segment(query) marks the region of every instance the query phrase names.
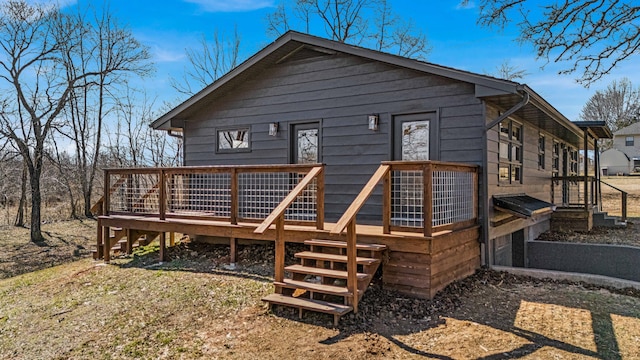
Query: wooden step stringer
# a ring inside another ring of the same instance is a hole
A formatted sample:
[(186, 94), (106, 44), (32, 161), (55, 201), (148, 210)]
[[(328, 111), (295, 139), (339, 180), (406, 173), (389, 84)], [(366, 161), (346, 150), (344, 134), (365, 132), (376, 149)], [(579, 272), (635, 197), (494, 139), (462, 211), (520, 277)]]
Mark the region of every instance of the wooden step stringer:
[(288, 266), (284, 271), (291, 275), (282, 282), (275, 282), (275, 293), (261, 299), (268, 302), (270, 307), (274, 305), (286, 306), (298, 309), (301, 318), (304, 310), (327, 313), (334, 315), (334, 325), (336, 325), (340, 317), (353, 310), (353, 297), (358, 295), (358, 301), (362, 298), (372, 279), (382, 261), (386, 246), (374, 244), (357, 244), (358, 291), (355, 295), (348, 289), (346, 280), (348, 276), (346, 268), (347, 259), (346, 252), (346, 243), (338, 241), (324, 240), (309, 240), (304, 242), (310, 247), (310, 251), (306, 251), (295, 254), (296, 258), (300, 259), (300, 264)]

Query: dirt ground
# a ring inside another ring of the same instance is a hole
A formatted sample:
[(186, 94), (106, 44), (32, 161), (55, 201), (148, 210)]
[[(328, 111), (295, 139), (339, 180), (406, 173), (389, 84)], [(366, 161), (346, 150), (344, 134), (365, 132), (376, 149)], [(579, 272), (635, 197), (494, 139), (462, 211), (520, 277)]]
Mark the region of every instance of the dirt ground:
[[(338, 327), (332, 327), (332, 317), (306, 312), (301, 322), (293, 310), (279, 308), (269, 311), (259, 298), (273, 291), (273, 246), (240, 246), (238, 268), (228, 269), (229, 246), (198, 244), (185, 242), (169, 250), (170, 261), (158, 265), (156, 244), (140, 249), (132, 256), (116, 257), (109, 266), (89, 259), (88, 249), (93, 239), (94, 221), (45, 224), (48, 252), (30, 243), (25, 229), (1, 228), (3, 255), (0, 266), (4, 279), (0, 281), (0, 358), (23, 359), (311, 359), (418, 359), (640, 359), (640, 292), (634, 289), (618, 290), (598, 288), (586, 285), (544, 281), (484, 270), (465, 280), (452, 284), (431, 300), (413, 299), (382, 289), (378, 278), (365, 295), (358, 314), (349, 314), (341, 319)], [(297, 248), (288, 246), (288, 263)], [(637, 235), (635, 228), (628, 235)]]

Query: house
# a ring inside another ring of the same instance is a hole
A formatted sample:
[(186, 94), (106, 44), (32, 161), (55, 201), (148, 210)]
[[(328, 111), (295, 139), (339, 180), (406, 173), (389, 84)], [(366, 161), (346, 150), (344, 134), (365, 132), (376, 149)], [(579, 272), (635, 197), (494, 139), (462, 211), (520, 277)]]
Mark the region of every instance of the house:
[(621, 173), (627, 175), (633, 172), (640, 172), (640, 122), (636, 122), (613, 133), (613, 141), (612, 148), (606, 151), (601, 155), (603, 172), (606, 168), (608, 175), (613, 175)]
[[(314, 171), (323, 175), (311, 188), (323, 196), (310, 207), (323, 209), (315, 215), (299, 211), (298, 221), (316, 220), (313, 236), (371, 244), (376, 242), (380, 247), (357, 249), (359, 257), (362, 251), (389, 250), (388, 260), (382, 263), (384, 285), (413, 296), (430, 297), (450, 282), (472, 273), (480, 264), (526, 266), (525, 242), (553, 226), (589, 230), (596, 198), (591, 190), (596, 177), (579, 174), (579, 151), (597, 150), (597, 139), (611, 137), (608, 128), (601, 122), (573, 123), (527, 85), (406, 58), (290, 31), (200, 92), (154, 121), (152, 127), (184, 136), (184, 164), (192, 173), (206, 171), (196, 167), (217, 166), (215, 173), (233, 173), (222, 181), (205, 174), (197, 178), (197, 183), (219, 183), (235, 191), (260, 181), (253, 177), (238, 181), (236, 171), (262, 171), (245, 167), (278, 165), (279, 172), (293, 171), (284, 164), (299, 164), (300, 169), (322, 163), (323, 167)], [(283, 189), (263, 192), (241, 211), (242, 203), (219, 211), (223, 218), (249, 217), (243, 212), (266, 209), (256, 220), (264, 222), (255, 230), (240, 232), (237, 226), (219, 233), (232, 237), (266, 238), (261, 231), (271, 231), (288, 205), (301, 210), (287, 194), (294, 191), (286, 174)], [(169, 225), (168, 208), (178, 209), (180, 204), (167, 205), (164, 198), (152, 209), (162, 221), (117, 217), (118, 209), (135, 209), (136, 200), (124, 199), (116, 206), (107, 201), (107, 214), (101, 218), (103, 229), (113, 226), (172, 231), (188, 225), (186, 221)], [(116, 199), (117, 186), (124, 187), (126, 171), (110, 170), (106, 175), (105, 200)], [(165, 188), (188, 181), (181, 178), (147, 188), (146, 193), (179, 199), (186, 195)], [(281, 225), (272, 236), (286, 236), (288, 241), (305, 240), (301, 231)], [(217, 199), (227, 204), (236, 202), (217, 193), (210, 202), (198, 200), (199, 207), (210, 207), (209, 214), (218, 210)], [(196, 234), (219, 234), (199, 222), (190, 229)], [(283, 292), (287, 285), (276, 267), (276, 289)], [(167, 179), (182, 170), (160, 170), (160, 178)], [(329, 232), (322, 228), (325, 221), (334, 228)], [(269, 194), (278, 200), (270, 203)], [(103, 254), (107, 259), (110, 244)], [(323, 248), (317, 242), (310, 247)]]

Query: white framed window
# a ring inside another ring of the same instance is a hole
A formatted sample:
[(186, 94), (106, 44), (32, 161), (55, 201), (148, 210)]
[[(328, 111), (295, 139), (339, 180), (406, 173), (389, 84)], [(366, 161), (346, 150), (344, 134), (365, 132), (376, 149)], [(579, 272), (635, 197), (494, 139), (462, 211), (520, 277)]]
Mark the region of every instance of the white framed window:
[(634, 146), (634, 137), (632, 136), (626, 136), (625, 141), (625, 146)]
[(235, 128), (217, 129), (217, 144), (216, 151), (220, 153), (231, 152), (247, 152), (251, 151), (250, 144), (250, 131), (248, 127), (243, 127), (239, 128)]
[(511, 184), (522, 183), (523, 159), (523, 125), (512, 120), (506, 120), (500, 123), (499, 175), (499, 182), (505, 184)]
[(538, 167), (541, 171), (545, 169), (545, 152), (546, 140), (544, 135), (540, 133), (539, 137), (538, 146)]

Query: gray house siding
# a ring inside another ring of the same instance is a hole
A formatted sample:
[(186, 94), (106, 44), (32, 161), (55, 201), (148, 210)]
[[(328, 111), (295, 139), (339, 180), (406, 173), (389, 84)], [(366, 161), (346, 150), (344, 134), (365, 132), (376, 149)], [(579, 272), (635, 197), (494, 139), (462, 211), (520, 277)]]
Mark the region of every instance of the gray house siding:
[[(493, 208), (493, 196), (498, 195), (523, 193), (538, 199), (551, 202), (552, 153), (553, 141), (558, 139), (516, 116), (510, 118), (523, 125), (522, 129), (523, 133), (523, 175), (521, 183), (504, 184), (499, 182), (499, 166), (500, 162), (499, 151), (500, 136), (498, 124), (487, 132), (487, 149), (488, 159), (487, 170), (488, 196), (483, 200), (488, 202), (489, 213), (488, 236), (493, 264), (511, 266), (510, 263), (500, 263), (500, 259), (512, 259), (512, 235), (524, 236), (524, 241), (533, 240), (542, 232), (549, 228), (549, 215), (534, 218), (522, 219), (517, 219), (498, 226), (491, 226), (491, 219), (497, 219), (498, 212)], [(545, 137), (545, 169), (540, 168), (538, 162), (538, 142), (540, 134)], [(498, 117), (498, 110), (488, 105), (487, 110), (487, 123)]]
[[(431, 138), (436, 144), (436, 152), (430, 157), (435, 160), (468, 162), (480, 165), (482, 161), (483, 104), (474, 95), (474, 85), (350, 55), (318, 55), (314, 57), (267, 66), (258, 76), (243, 83), (215, 102), (202, 107), (200, 111), (186, 119), (184, 127), (185, 147), (185, 165), (256, 164), (290, 163), (290, 125), (318, 120), (321, 125), (321, 161), (326, 164), (326, 219), (333, 222), (341, 215), (382, 161), (392, 159), (392, 133), (394, 116), (411, 113), (431, 112), (437, 114), (431, 131), (438, 131)], [(216, 153), (216, 130), (230, 126), (249, 127), (251, 152)], [(377, 191), (361, 211), (358, 219), (362, 221), (380, 221), (381, 191)], [(367, 114), (380, 114), (379, 131), (368, 130)], [(268, 135), (268, 123), (279, 122), (279, 134), (274, 137)]]

